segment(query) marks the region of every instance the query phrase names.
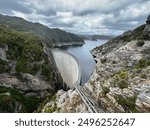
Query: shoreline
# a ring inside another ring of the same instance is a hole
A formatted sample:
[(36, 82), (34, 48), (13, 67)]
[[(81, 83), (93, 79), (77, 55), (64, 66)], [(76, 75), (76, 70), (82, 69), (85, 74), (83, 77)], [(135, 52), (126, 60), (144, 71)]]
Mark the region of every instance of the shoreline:
[(81, 46), (85, 44), (85, 42), (71, 42), (73, 43), (68, 42), (70, 43), (65, 43), (61, 44), (63, 43), (57, 44), (53, 44), (52, 47), (53, 48), (68, 47), (71, 46)]

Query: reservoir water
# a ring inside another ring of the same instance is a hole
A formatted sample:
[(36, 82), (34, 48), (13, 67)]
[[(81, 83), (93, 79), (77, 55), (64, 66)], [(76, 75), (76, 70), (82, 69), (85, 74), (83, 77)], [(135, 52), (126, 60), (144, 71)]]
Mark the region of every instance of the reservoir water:
[(84, 85), (89, 79), (91, 75), (94, 70), (96, 64), (92, 55), (90, 52), (91, 50), (97, 46), (99, 46), (107, 42), (109, 40), (99, 40), (95, 41), (85, 40), (85, 44), (82, 46), (72, 46), (60, 48), (61, 50), (66, 51), (70, 53), (76, 57), (79, 61), (81, 67), (82, 75), (82, 85)]

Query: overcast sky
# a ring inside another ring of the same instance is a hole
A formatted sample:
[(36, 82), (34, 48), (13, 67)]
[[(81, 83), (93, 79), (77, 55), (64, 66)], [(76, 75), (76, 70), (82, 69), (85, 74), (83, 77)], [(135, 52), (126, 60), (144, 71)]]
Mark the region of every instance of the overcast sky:
[(76, 33), (105, 34), (119, 34), (127, 30), (132, 29), (144, 23), (146, 18), (150, 13), (150, 0), (0, 0), (0, 13), (9, 15), (14, 16), (22, 17), (27, 20), (35, 22), (39, 22), (50, 27), (56, 27), (69, 31)]

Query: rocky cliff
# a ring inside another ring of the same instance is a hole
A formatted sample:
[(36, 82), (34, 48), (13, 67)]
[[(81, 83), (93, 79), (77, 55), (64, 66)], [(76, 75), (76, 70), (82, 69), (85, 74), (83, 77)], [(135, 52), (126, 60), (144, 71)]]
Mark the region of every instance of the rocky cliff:
[(88, 82), (85, 87), (99, 105), (101, 107), (111, 112), (150, 112), (150, 38), (148, 32), (145, 28), (145, 25), (142, 25), (134, 30), (126, 32), (122, 35), (115, 38), (109, 41), (105, 44), (92, 50), (92, 53), (97, 63), (94, 71), (92, 76)]
[(19, 32), (4, 26), (0, 26), (0, 112), (32, 112), (38, 108), (38, 107), (44, 99), (48, 97), (51, 98), (51, 96), (59, 89), (57, 88), (61, 88), (61, 81), (62, 81), (58, 74), (58, 72), (55, 65), (54, 64), (50, 54), (48, 56), (48, 54), (45, 50), (45, 43), (31, 33), (27, 33)]

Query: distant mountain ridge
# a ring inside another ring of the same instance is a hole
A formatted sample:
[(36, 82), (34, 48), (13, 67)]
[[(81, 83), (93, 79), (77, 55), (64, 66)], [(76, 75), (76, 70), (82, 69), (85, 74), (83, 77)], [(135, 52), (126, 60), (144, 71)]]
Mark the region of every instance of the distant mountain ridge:
[(0, 14), (0, 25), (2, 25), (13, 29), (17, 31), (26, 32), (30, 32), (40, 37), (47, 43), (50, 43), (47, 45), (52, 46), (54, 46), (58, 44), (61, 45), (66, 44), (70, 45), (69, 44), (75, 43), (73, 44), (79, 43), (83, 43), (84, 41), (83, 39), (72, 33), (67, 32), (56, 28), (52, 29), (39, 23), (35, 23), (29, 22), (25, 20), (24, 19), (19, 17), (5, 16)]
[(97, 34), (93, 35), (83, 34), (79, 34), (78, 36), (85, 40), (89, 40), (96, 41), (101, 39), (102, 40), (106, 40), (111, 39), (115, 36), (107, 35), (99, 35)]

